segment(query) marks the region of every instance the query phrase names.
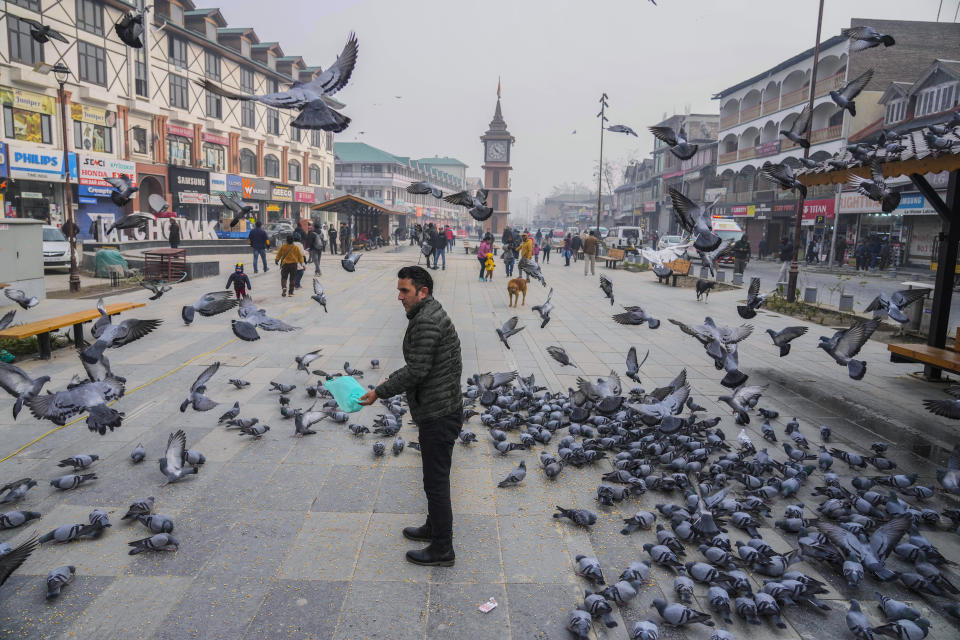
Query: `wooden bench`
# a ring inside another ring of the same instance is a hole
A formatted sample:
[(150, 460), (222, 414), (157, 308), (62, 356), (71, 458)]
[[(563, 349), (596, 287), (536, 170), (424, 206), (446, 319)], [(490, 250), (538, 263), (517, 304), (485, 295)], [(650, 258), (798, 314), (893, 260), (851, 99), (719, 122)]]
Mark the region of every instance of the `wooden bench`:
[(465, 254), (469, 254), (471, 251), (471, 247), (475, 253), (476, 251), (476, 247), (472, 247), (471, 243), (467, 240), (463, 240), (462, 245), (464, 249)]
[(918, 362), (933, 368), (960, 374), (960, 353), (952, 350), (942, 349), (924, 344), (892, 343), (887, 345), (891, 362), (898, 363)]
[(605, 262), (605, 266), (611, 268), (616, 269), (617, 263), (623, 261), (625, 254), (624, 250), (616, 248), (612, 248), (607, 255), (602, 258)]
[(691, 261), (684, 259), (677, 259), (673, 261), (664, 263), (665, 267), (671, 270), (671, 273), (665, 276), (658, 276), (658, 283), (666, 283), (672, 279), (671, 286), (676, 287), (677, 283), (678, 277), (688, 275), (691, 267)]
[[(81, 311), (18, 325), (9, 327), (0, 332), (0, 338), (25, 339), (36, 335), (38, 339), (39, 355), (41, 359), (50, 359), (51, 355), (50, 332), (73, 325), (74, 344), (79, 347), (84, 341), (82, 324), (100, 318), (99, 310), (95, 309)], [(146, 306), (145, 303), (122, 302), (105, 306), (108, 315), (112, 316), (133, 309)]]

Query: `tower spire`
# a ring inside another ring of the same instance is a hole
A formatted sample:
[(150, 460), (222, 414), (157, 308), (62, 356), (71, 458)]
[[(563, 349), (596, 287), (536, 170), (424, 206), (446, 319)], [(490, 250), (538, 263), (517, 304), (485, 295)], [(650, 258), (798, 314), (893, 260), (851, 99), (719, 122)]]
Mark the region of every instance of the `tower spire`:
[(501, 97), (501, 81), (500, 76), (498, 76), (498, 81), (497, 94), (498, 102)]

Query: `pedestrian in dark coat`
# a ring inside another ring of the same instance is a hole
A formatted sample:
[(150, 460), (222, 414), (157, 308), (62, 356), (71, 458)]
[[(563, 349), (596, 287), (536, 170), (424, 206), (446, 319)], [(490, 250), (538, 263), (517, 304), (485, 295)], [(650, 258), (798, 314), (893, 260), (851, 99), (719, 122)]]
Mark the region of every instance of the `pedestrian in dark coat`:
[(181, 229), (175, 217), (173, 218), (170, 223), (168, 231), (168, 241), (171, 248), (178, 248), (181, 240)]

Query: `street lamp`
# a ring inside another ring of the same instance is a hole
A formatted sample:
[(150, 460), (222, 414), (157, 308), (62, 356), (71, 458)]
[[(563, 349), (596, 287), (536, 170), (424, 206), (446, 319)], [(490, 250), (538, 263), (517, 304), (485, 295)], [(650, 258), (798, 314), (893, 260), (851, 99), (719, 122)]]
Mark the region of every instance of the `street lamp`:
[(64, 86), (71, 73), (69, 68), (63, 61), (58, 61), (51, 70), (59, 86), (58, 93), (58, 98), (60, 105), (60, 109), (63, 139), (63, 162), (65, 181), (65, 200), (70, 228), (69, 238), (71, 262), (69, 280), (69, 291), (74, 292), (80, 292), (80, 281), (78, 269), (76, 249), (76, 238), (77, 228), (73, 211), (69, 164), (67, 116), (66, 115)]
[(608, 119), (605, 115), (605, 110), (608, 106), (607, 99), (608, 95), (604, 92), (600, 98), (601, 110), (597, 115), (600, 120), (600, 148), (598, 174), (598, 192), (597, 211), (596, 234), (597, 238), (600, 239), (600, 223), (602, 194), (603, 162), (603, 136), (605, 128), (605, 123)]

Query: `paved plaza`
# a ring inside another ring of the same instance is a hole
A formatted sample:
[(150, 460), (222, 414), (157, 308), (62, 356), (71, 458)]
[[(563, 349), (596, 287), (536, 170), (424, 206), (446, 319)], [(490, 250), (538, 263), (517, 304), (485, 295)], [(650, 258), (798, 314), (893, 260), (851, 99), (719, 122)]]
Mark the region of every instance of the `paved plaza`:
[[(556, 451), (556, 442), (500, 456), (476, 416), (464, 426), (478, 434), (478, 443), (455, 446), (452, 477), (456, 566), (426, 569), (405, 562), (402, 527), (422, 523), (426, 508), (416, 450), (375, 458), (370, 451), (376, 436), (353, 437), (344, 424), (322, 421), (316, 435), (296, 440), (292, 421), (282, 419), (270, 381), (295, 384), (292, 406), (309, 407), (303, 387), (317, 378), (297, 372), (293, 357), (321, 347), (324, 356), (311, 367), (339, 372), (346, 361), (365, 372), (368, 385), (402, 365), (401, 342), (406, 320), (395, 293), (397, 269), (418, 259), (413, 246), (364, 253), (355, 274), (346, 273), (327, 255), (322, 262), (329, 314), (309, 298), (310, 271), (295, 298), (280, 298), (279, 268), (252, 277), (255, 303), (301, 329), (290, 333), (267, 333), (252, 344), (233, 338), (229, 313), (183, 325), (180, 306), (224, 285), (225, 277), (177, 284), (165, 297), (121, 317), (163, 318), (161, 329), (135, 343), (108, 353), (115, 372), (127, 378), (126, 395), (113, 406), (126, 413), (122, 427), (101, 437), (78, 422), (42, 438), (0, 464), (0, 484), (29, 475), (40, 482), (16, 508), (40, 511), (42, 520), (0, 534), (0, 542), (17, 543), (61, 525), (84, 522), (92, 508), (106, 509), (113, 525), (100, 539), (41, 547), (0, 589), (0, 638), (122, 639), (441, 639), (555, 639), (572, 637), (564, 628), (587, 583), (574, 574), (574, 555), (597, 556), (610, 582), (633, 561), (647, 559), (640, 546), (655, 539), (652, 530), (620, 535), (623, 518), (683, 496), (652, 491), (606, 508), (596, 504), (596, 487), (610, 463), (566, 469), (552, 482), (539, 469), (540, 450)], [(697, 303), (693, 290), (658, 285), (651, 274), (598, 269), (613, 281), (617, 304), (613, 307), (578, 263), (566, 269), (557, 257), (543, 268), (556, 308), (545, 330), (529, 307), (545, 300), (547, 289), (531, 282), (524, 307), (509, 310), (502, 264), (491, 283), (477, 282), (477, 260), (458, 247), (447, 256), (447, 270), (435, 272), (435, 296), (451, 315), (462, 341), (464, 373), (517, 370), (556, 392), (576, 386), (576, 376), (623, 375), (626, 350), (632, 345), (650, 355), (639, 374), (647, 390), (664, 385), (685, 367), (694, 400), (716, 416), (734, 447), (739, 428), (718, 396), (727, 392), (701, 345), (666, 320), (700, 323), (709, 314), (720, 324), (737, 325), (738, 290), (712, 294), (708, 303)], [(891, 442), (890, 456), (904, 473), (918, 471), (922, 484), (935, 484), (935, 469), (958, 439), (955, 425), (923, 410), (921, 399), (946, 397), (939, 388), (912, 375), (918, 366), (890, 364), (885, 344), (870, 341), (862, 351), (868, 374), (856, 383), (815, 344), (829, 329), (814, 325), (781, 360), (763, 330), (805, 323), (762, 310), (751, 323), (757, 328), (741, 349), (741, 365), (753, 384), (769, 384), (759, 405), (780, 411), (776, 432), (793, 416), (816, 450), (819, 424), (833, 428), (833, 446), (864, 453), (877, 438)], [(822, 563), (807, 561), (793, 567), (829, 584), (829, 614), (803, 605), (784, 609), (787, 629), (749, 625), (736, 616), (729, 628), (737, 638), (850, 638), (843, 620), (850, 598), (859, 598), (874, 625), (882, 624), (869, 577), (855, 590)], [(173, 517), (180, 551), (129, 556), (127, 542), (147, 535), (143, 526), (119, 521), (131, 501), (155, 495), (155, 512)], [(675, 600), (672, 574), (655, 566), (649, 582), (629, 605), (615, 611), (618, 628), (593, 627), (598, 638), (624, 639), (633, 621), (657, 617), (651, 599)], [(170, 433), (180, 428), (207, 460), (197, 476), (165, 487), (157, 463)], [(53, 429), (25, 412), (13, 423), (9, 397), (0, 400), (0, 458)], [(934, 623), (928, 638), (955, 639), (959, 630), (941, 612), (945, 599), (921, 597), (891, 582), (881, 591), (912, 604)], [(70, 491), (57, 491), (46, 481), (63, 474), (56, 461), (77, 453), (98, 453), (97, 480)], [(61, 349), (52, 360), (21, 363), (31, 375), (51, 375), (47, 389), (62, 389), (82, 368), (73, 349)], [(206, 392), (222, 405), (207, 413), (177, 411), (199, 371), (218, 360), (222, 365)], [(216, 425), (217, 417), (235, 402), (273, 428), (258, 442)], [(639, 304), (664, 323), (658, 330), (618, 325), (609, 318), (622, 305)], [(48, 300), (16, 317), (25, 321), (92, 307), (96, 300)], [(44, 600), (46, 573), (62, 564), (75, 564), (77, 577), (55, 601)], [(555, 505), (590, 508), (600, 517), (589, 531), (551, 517)], [(787, 552), (797, 540), (772, 527), (787, 502), (778, 500), (760, 532), (775, 550)], [(946, 557), (960, 561), (960, 537), (946, 530), (922, 530)], [(526, 327), (505, 350), (493, 329), (515, 313)], [(522, 485), (501, 490), (495, 485), (523, 459), (529, 471)], [(812, 490), (822, 479), (818, 470), (800, 491), (809, 519), (817, 516)], [(710, 630), (702, 626), (677, 632), (661, 624), (661, 638), (709, 638)], [(547, 345), (562, 345), (579, 368), (562, 367), (546, 354)], [(114, 295), (107, 302), (146, 301), (146, 290)], [(379, 403), (350, 418), (369, 425), (382, 409)], [(148, 461), (133, 466), (128, 453), (142, 442)], [(693, 607), (707, 612), (706, 587), (697, 585)], [(500, 605), (488, 614), (476, 608), (492, 596)], [(415, 442), (417, 428), (405, 424), (399, 435)], [(958, 505), (939, 495), (928, 503), (937, 508)], [(759, 419), (746, 429), (760, 448)], [(228, 384), (229, 377), (253, 383), (242, 391)], [(773, 458), (784, 459), (780, 445), (769, 445)], [(847, 466), (838, 460), (833, 467), (847, 480)], [(745, 539), (742, 531), (730, 527), (732, 539)], [(370, 359), (380, 359), (380, 370), (370, 370)]]

